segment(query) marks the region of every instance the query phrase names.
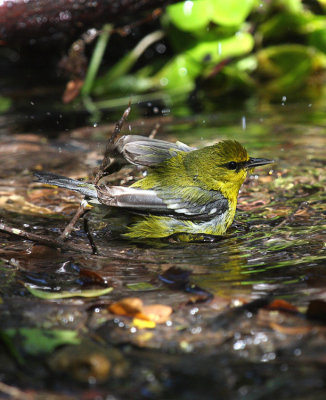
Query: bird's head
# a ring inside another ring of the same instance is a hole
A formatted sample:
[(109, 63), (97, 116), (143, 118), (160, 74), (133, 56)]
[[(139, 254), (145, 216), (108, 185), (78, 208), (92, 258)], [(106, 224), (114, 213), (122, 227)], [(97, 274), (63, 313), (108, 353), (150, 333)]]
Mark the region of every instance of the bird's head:
[(225, 140), (211, 146), (206, 147), (194, 152), (189, 153), (187, 163), (193, 174), (210, 189), (217, 190), (221, 190), (229, 199), (237, 196), (240, 187), (247, 177), (248, 170), (250, 172), (257, 166), (268, 164), (273, 162), (272, 160), (257, 158), (253, 158), (249, 156), (246, 150), (239, 142), (231, 140)]

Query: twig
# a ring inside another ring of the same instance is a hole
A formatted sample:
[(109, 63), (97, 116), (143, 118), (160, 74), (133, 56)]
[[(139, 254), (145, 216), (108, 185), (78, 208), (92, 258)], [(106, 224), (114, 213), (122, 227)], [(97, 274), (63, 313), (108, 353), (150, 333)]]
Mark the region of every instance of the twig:
[(110, 159), (114, 146), (117, 136), (120, 134), (123, 124), (129, 115), (129, 114), (131, 110), (131, 105), (130, 102), (127, 108), (124, 112), (121, 118), (117, 123), (115, 127), (114, 131), (108, 140), (104, 154), (104, 156), (102, 162), (94, 179), (93, 184), (97, 185), (100, 179), (105, 175), (106, 171), (111, 164), (112, 163), (112, 159)]
[(65, 240), (71, 232), (76, 223), (79, 218), (85, 214), (87, 205), (88, 205), (87, 200), (86, 202), (85, 197), (81, 202), (75, 214), (69, 223), (65, 228), (63, 232), (60, 236), (60, 239)]
[(156, 135), (157, 134), (159, 129), (160, 129), (161, 125), (160, 123), (156, 123), (154, 127), (151, 131), (149, 135), (150, 140), (151, 139), (154, 139)]
[(84, 231), (86, 232), (87, 236), (88, 239), (92, 249), (92, 254), (94, 255), (98, 255), (98, 250), (93, 238), (89, 229), (88, 221), (86, 217), (85, 216), (83, 220), (84, 224)]
[[(112, 153), (114, 149), (114, 145), (118, 135), (120, 134), (123, 124), (129, 115), (131, 110), (131, 105), (130, 102), (127, 108), (118, 122), (116, 123), (115, 128), (107, 143), (102, 162), (93, 181), (93, 185), (97, 185), (99, 181), (106, 173), (113, 161), (112, 157)], [(72, 231), (78, 219), (85, 214), (87, 205), (88, 204), (85, 197), (81, 202), (75, 214), (60, 236), (60, 240), (65, 240), (69, 235)], [(87, 236), (90, 244), (92, 248), (93, 254), (97, 254), (97, 249), (95, 245), (94, 241), (90, 234), (89, 230), (86, 230)], [(84, 219), (84, 226), (88, 227), (87, 223)]]
[(309, 204), (306, 202), (302, 202), (299, 206), (286, 217), (278, 224), (272, 228), (272, 232), (273, 231), (281, 227), (287, 223), (288, 222), (292, 220), (292, 219), (299, 210), (302, 209), (309, 208)]
[(0, 222), (0, 231), (1, 231), (17, 236), (21, 237), (25, 239), (45, 245), (51, 247), (65, 249), (72, 249), (72, 247), (67, 245), (60, 239), (53, 239), (42, 236), (29, 232), (22, 230), (18, 228), (11, 227), (4, 223), (5, 222)]

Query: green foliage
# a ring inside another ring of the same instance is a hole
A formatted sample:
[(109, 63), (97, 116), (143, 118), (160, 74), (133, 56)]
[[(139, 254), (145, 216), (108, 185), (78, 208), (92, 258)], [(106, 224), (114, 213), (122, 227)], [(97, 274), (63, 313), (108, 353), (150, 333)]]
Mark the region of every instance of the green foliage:
[(0, 113), (2, 113), (7, 112), (10, 108), (12, 103), (10, 98), (0, 96)]
[(42, 353), (51, 353), (57, 346), (67, 344), (72, 344), (76, 345), (80, 343), (78, 332), (71, 330), (64, 330), (54, 329), (50, 330), (37, 328), (11, 328), (0, 331), (0, 336), (12, 353), (15, 354), (18, 361), (22, 363), (23, 359), (20, 355), (21, 352), (32, 355), (36, 355)]
[(226, 26), (237, 26), (243, 23), (243, 22), (251, 11), (254, 1), (252, 0), (230, 0), (226, 1), (222, 0), (198, 0), (196, 1), (187, 1), (178, 3), (168, 7), (167, 12), (173, 24), (182, 30), (192, 32), (202, 28), (206, 28), (210, 21), (219, 25)]
[[(129, 52), (92, 84), (92, 91), (88, 85), (87, 92), (101, 100), (101, 105), (112, 104), (109, 99), (119, 97), (118, 102), (128, 102), (129, 97), (146, 94), (146, 100), (162, 98), (167, 94), (171, 100), (185, 100), (195, 88), (204, 91), (205, 96), (217, 96), (234, 91), (246, 93), (255, 93), (272, 98), (294, 94), (304, 94), (311, 83), (316, 84), (315, 75), (326, 68), (326, 20), (322, 12), (326, 7), (325, 0), (316, 1), (315, 8), (309, 8), (309, 2), (304, 3), (300, 0), (273, 0), (268, 2), (255, 0), (188, 0), (168, 6), (161, 20), (162, 31), (153, 32), (143, 38), (136, 47)], [(159, 53), (144, 65), (142, 55), (149, 46), (161, 41), (164, 35), (170, 50), (168, 55)], [(125, 101), (120, 96), (127, 96)]]

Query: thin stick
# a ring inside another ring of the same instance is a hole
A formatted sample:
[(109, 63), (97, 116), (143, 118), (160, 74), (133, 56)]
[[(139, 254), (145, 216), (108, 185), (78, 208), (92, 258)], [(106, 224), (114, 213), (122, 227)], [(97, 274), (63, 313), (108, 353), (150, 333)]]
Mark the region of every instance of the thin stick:
[(123, 125), (125, 121), (129, 115), (131, 110), (131, 105), (130, 102), (127, 108), (124, 112), (121, 118), (117, 123), (115, 127), (114, 131), (108, 140), (104, 154), (104, 156), (102, 162), (94, 179), (93, 184), (97, 185), (100, 179), (104, 176), (106, 171), (110, 165), (111, 165), (112, 161), (110, 158), (117, 137), (120, 133)]
[[(127, 108), (118, 122), (116, 123), (115, 128), (107, 143), (102, 162), (94, 179), (92, 184), (97, 185), (100, 179), (105, 175), (106, 171), (113, 161), (110, 157), (114, 148), (114, 145), (117, 137), (120, 133), (123, 125), (125, 121), (129, 115), (131, 110), (131, 106), (130, 101)], [(84, 198), (81, 202), (75, 214), (60, 236), (60, 240), (65, 240), (69, 235), (72, 231), (76, 223), (80, 217), (84, 215), (87, 210), (86, 209), (88, 203)], [(92, 248), (93, 254), (96, 254), (97, 250), (93, 239), (87, 231), (86, 233)]]
[(16, 228), (11, 227), (4, 223), (5, 222), (0, 222), (0, 231), (1, 231), (17, 236), (21, 237), (25, 239), (29, 240), (51, 247), (65, 249), (72, 249), (72, 247), (67, 245), (62, 242), (62, 240), (53, 239), (42, 236)]
[(303, 202), (297, 207), (296, 207), (294, 211), (293, 211), (278, 224), (271, 229), (273, 231), (281, 227), (286, 224), (290, 221), (291, 221), (294, 216), (299, 210), (304, 209), (309, 207), (309, 205), (307, 202)]
[(87, 236), (88, 239), (92, 249), (92, 254), (94, 255), (98, 255), (98, 250), (90, 231), (87, 218), (85, 216), (83, 220), (84, 224), (84, 231), (86, 232)]
[(156, 135), (157, 134), (159, 129), (160, 129), (161, 125), (160, 123), (156, 123), (154, 127), (150, 133), (149, 137), (150, 139), (154, 139)]
[(85, 214), (87, 205), (88, 205), (87, 200), (86, 202), (85, 197), (81, 202), (75, 214), (69, 223), (65, 228), (63, 232), (60, 236), (60, 238), (61, 240), (65, 240), (71, 232), (75, 225), (78, 219)]

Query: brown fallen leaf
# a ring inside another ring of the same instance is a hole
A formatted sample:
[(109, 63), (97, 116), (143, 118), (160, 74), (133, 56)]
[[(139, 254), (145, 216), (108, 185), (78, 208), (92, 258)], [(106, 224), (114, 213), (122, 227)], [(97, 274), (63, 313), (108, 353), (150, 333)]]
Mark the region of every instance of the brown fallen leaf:
[(136, 314), (140, 313), (143, 306), (143, 301), (139, 298), (128, 297), (128, 298), (121, 299), (120, 301), (114, 303), (109, 306), (109, 311), (114, 314), (119, 315), (134, 317), (136, 316)]
[(29, 202), (21, 195), (12, 194), (7, 197), (0, 197), (0, 208), (4, 209), (8, 211), (15, 212), (22, 214), (31, 215), (37, 214), (42, 215), (50, 215), (55, 213), (48, 208), (35, 205)]
[(99, 284), (103, 286), (108, 286), (108, 281), (102, 276), (97, 272), (89, 269), (84, 268), (80, 268), (79, 272), (79, 276), (82, 278), (85, 283), (95, 283)]
[(63, 103), (67, 104), (68, 103), (75, 99), (79, 94), (84, 82), (84, 80), (80, 79), (76, 79), (68, 82), (67, 84), (64, 92), (62, 98)]
[(275, 322), (270, 322), (270, 327), (274, 330), (280, 333), (288, 335), (303, 335), (308, 333), (312, 331), (314, 328), (313, 326), (301, 325), (303, 326), (288, 326), (279, 324)]
[(160, 324), (161, 323), (165, 323), (169, 318), (173, 310), (170, 306), (159, 304), (156, 304), (152, 305), (144, 306), (142, 310), (142, 313), (147, 316), (150, 321)]
[(112, 313), (117, 315), (121, 315), (143, 320), (150, 321), (157, 323), (163, 323), (167, 321), (173, 310), (170, 306), (159, 304), (149, 305), (145, 306), (140, 298), (125, 298), (110, 305), (108, 310)]
[(298, 311), (297, 307), (296, 307), (290, 303), (282, 299), (277, 299), (275, 300), (274, 300), (265, 307), (265, 309), (270, 310), (277, 311), (294, 312), (298, 312)]

